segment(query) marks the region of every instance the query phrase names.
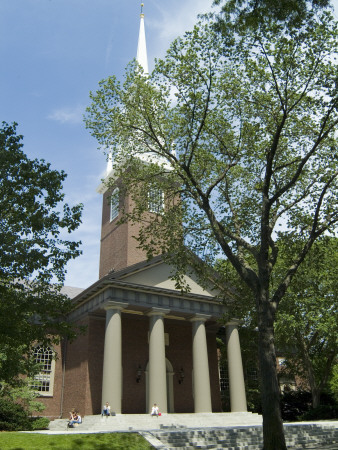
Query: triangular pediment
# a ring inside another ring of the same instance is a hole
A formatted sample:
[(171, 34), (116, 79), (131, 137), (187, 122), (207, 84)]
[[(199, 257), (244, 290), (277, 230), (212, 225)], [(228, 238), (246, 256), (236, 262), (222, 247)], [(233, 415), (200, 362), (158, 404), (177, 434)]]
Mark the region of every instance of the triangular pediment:
[[(180, 292), (180, 290), (175, 287), (175, 281), (170, 278), (173, 273), (173, 267), (162, 261), (155, 264), (139, 268), (138, 270), (131, 273), (125, 273), (117, 278), (129, 283), (170, 290)], [(213, 297), (217, 294), (210, 282), (210, 288), (206, 289), (200, 285), (195, 274), (191, 270), (191, 273), (185, 275), (184, 278), (190, 289), (190, 294), (203, 295)]]

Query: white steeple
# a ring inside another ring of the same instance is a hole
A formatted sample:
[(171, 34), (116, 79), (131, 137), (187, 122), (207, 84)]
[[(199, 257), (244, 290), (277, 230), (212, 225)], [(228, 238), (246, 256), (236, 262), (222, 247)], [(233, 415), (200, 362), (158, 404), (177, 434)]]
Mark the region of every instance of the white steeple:
[[(140, 25), (138, 43), (136, 60), (142, 67), (144, 71), (144, 74), (149, 75), (146, 43), (145, 32), (144, 19), (144, 15), (143, 11), (144, 3), (141, 3)], [(107, 161), (107, 166), (105, 175), (104, 179), (105, 181), (110, 178), (114, 174), (112, 153), (113, 152), (109, 151)], [(107, 186), (104, 181), (97, 187), (97, 192), (103, 193), (107, 190)], [(154, 157), (151, 158), (148, 154), (143, 154), (138, 156), (142, 160), (148, 162), (153, 161)]]
[(146, 44), (145, 31), (144, 20), (144, 16), (143, 9), (144, 3), (141, 3), (140, 27), (139, 31), (139, 35), (137, 53), (137, 58), (136, 56), (137, 61), (142, 67), (144, 71), (145, 74), (149, 74), (148, 65), (147, 53)]

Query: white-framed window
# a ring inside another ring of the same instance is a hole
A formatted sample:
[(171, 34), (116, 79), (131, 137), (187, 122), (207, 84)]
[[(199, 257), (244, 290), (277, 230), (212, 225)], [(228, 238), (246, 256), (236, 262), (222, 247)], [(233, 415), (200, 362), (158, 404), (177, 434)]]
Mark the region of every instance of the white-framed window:
[(110, 221), (112, 221), (118, 216), (119, 212), (119, 203), (120, 199), (119, 192), (119, 188), (115, 188), (112, 193), (111, 195), (110, 202)]
[(229, 391), (229, 379), (227, 366), (222, 364), (223, 365), (219, 365), (219, 373), (220, 389), (221, 393), (223, 393)]
[(159, 214), (163, 212), (164, 206), (164, 194), (162, 190), (158, 188), (151, 188), (148, 193), (148, 210), (151, 212)]
[(38, 391), (41, 396), (52, 396), (53, 394), (54, 381), (55, 369), (55, 363), (54, 352), (52, 348), (48, 347), (44, 347), (41, 345), (37, 345), (34, 349), (33, 355), (36, 363), (40, 365), (40, 372), (34, 376), (31, 386), (34, 390)]

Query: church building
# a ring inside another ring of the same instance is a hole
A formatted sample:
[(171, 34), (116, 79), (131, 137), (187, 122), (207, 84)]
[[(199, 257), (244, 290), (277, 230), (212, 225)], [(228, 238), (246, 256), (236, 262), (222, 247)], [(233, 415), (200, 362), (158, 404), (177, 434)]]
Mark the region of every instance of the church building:
[[(105, 179), (97, 190), (103, 196), (99, 280), (84, 290), (65, 288), (65, 292), (73, 299), (73, 309), (68, 319), (86, 330), (72, 342), (62, 342), (59, 348), (45, 349), (37, 347), (36, 356), (44, 365), (44, 370), (39, 374), (41, 401), (47, 406), (43, 414), (51, 418), (67, 417), (72, 408), (76, 408), (82, 415), (100, 414), (104, 403), (109, 402), (112, 411), (118, 414), (149, 414), (152, 404), (157, 403), (162, 413), (222, 412), (216, 333), (220, 326), (219, 320), (226, 311), (226, 304), (217, 299), (217, 293), (212, 285), (207, 289), (201, 287), (193, 271), (185, 276), (191, 289), (189, 293), (181, 293), (170, 278), (172, 270), (160, 255), (148, 261), (133, 236), (137, 234), (137, 224), (119, 223), (123, 207), (127, 210), (131, 203), (128, 195), (123, 195), (117, 182), (107, 187), (107, 179), (114, 180), (114, 171), (109, 160)], [(242, 363), (238, 332), (238, 323), (235, 319), (225, 324), (231, 411), (236, 412), (247, 410)], [(137, 59), (147, 74), (148, 68), (144, 24), (144, 15), (141, 11)], [(59, 355), (55, 361), (51, 357), (54, 351)], [(151, 198), (148, 210), (152, 211)]]

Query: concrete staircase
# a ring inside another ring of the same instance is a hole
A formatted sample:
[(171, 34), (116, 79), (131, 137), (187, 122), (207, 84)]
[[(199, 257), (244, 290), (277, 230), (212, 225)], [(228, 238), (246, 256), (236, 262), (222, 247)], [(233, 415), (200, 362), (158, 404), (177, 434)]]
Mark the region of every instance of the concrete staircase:
[[(161, 449), (165, 450), (181, 448), (187, 449), (212, 449), (243, 450), (261, 450), (263, 445), (262, 426), (256, 426), (254, 427), (243, 427), (216, 429), (182, 430), (169, 430), (146, 432), (139, 432), (157, 449)], [(297, 425), (285, 425), (285, 433), (287, 446), (291, 449), (312, 449), (317, 448), (323, 445), (333, 445), (333, 448), (338, 449), (338, 428), (334, 427), (308, 424), (301, 424)]]
[[(202, 413), (198, 414), (164, 414), (159, 417), (152, 417), (148, 414), (138, 415), (123, 414), (109, 417), (93, 416), (84, 416), (83, 423), (72, 429), (67, 429), (67, 419), (58, 419), (51, 422), (48, 433), (84, 433), (134, 431), (143, 435), (154, 448), (165, 450), (181, 448), (188, 449), (216, 449), (239, 450), (260, 450), (262, 446), (262, 417), (256, 414), (248, 413)], [(287, 446), (291, 449), (309, 448), (314, 449), (322, 445), (333, 445), (332, 449), (338, 449), (338, 422), (319, 422), (315, 423), (284, 424)]]

